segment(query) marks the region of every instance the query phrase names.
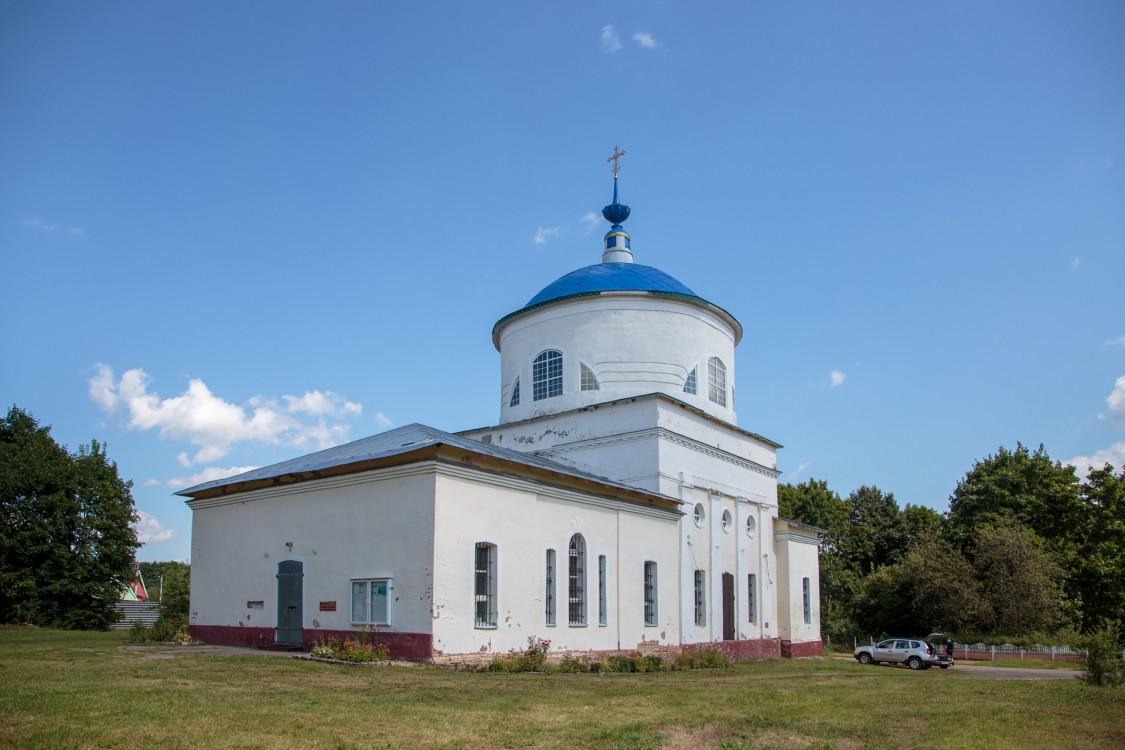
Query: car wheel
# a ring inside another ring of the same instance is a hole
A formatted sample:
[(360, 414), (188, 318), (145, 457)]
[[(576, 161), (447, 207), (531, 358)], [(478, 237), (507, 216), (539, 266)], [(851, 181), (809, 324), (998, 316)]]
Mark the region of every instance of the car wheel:
[(939, 665), (942, 670), (948, 669), (949, 667), (949, 665), (942, 664), (944, 665)]
[(867, 653), (861, 653), (858, 658), (859, 663), (866, 665), (873, 663), (873, 660), (871, 655)]
[(923, 663), (919, 657), (913, 656), (908, 659), (906, 663), (907, 667), (912, 670), (919, 670), (923, 668)]

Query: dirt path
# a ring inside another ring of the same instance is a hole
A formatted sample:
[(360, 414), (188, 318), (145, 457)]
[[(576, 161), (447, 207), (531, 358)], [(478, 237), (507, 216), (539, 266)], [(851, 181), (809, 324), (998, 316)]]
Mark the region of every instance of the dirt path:
[(952, 675), (959, 678), (976, 679), (1006, 680), (1024, 679), (1076, 679), (1082, 671), (1075, 669), (1056, 669), (1012, 667), (997, 667), (977, 664), (969, 665), (958, 664), (947, 671)]

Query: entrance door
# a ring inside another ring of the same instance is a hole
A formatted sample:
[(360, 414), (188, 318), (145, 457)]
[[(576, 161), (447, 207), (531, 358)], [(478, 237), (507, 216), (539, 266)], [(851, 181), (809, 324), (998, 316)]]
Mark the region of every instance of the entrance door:
[(303, 562), (289, 560), (279, 562), (277, 575), (278, 585), (278, 602), (276, 636), (276, 645), (301, 645), (303, 641), (303, 621), (302, 600)]
[(722, 573), (722, 604), (723, 626), (723, 640), (735, 640), (735, 615), (734, 592), (734, 576), (729, 573)]

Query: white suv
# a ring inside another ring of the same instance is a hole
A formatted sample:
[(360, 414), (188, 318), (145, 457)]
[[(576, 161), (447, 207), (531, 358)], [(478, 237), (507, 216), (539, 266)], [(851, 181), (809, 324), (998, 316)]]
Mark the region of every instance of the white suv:
[(908, 638), (895, 638), (885, 640), (871, 646), (863, 646), (856, 649), (853, 655), (862, 664), (876, 664), (882, 662), (886, 663), (903, 664), (913, 670), (925, 669), (935, 666), (945, 669), (952, 665), (952, 659), (924, 640)]

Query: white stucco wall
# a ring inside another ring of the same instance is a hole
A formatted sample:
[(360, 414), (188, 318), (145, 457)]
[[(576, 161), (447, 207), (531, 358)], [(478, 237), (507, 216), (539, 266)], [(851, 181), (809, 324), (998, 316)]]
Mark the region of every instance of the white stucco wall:
[[(392, 624), (379, 631), (430, 633), (432, 624), (430, 600), (432, 582), (434, 487), (433, 471), (419, 465), (246, 493), (218, 500), (192, 500), (191, 624), (276, 628), (277, 564), (285, 559), (303, 562), (303, 628), (360, 630), (350, 622), (351, 578), (393, 577)], [(319, 612), (319, 601), (336, 601), (336, 612)], [(247, 607), (247, 601), (263, 601), (261, 609)]]
[[(737, 422), (733, 401), (735, 329), (718, 311), (685, 301), (627, 292), (607, 292), (600, 295), (556, 303), (513, 318), (498, 328), (498, 340), (501, 357), (501, 424), (569, 410), (630, 395), (665, 392), (732, 424)], [(536, 356), (551, 348), (563, 353), (563, 395), (534, 401), (532, 363)], [(727, 402), (724, 407), (708, 399), (708, 359), (718, 357), (726, 367)], [(598, 379), (599, 391), (580, 391), (580, 364), (586, 364)], [(682, 392), (687, 378), (692, 369), (696, 370), (697, 394)], [(513, 406), (509, 403), (516, 378), (521, 384), (520, 404)]]
[[(774, 536), (778, 562), (778, 616), (779, 636), (784, 640), (796, 642), (820, 640), (820, 613), (818, 548), (814, 535), (788, 529), (785, 521), (779, 521)], [(810, 582), (810, 622), (806, 623), (804, 617), (804, 587), (803, 582), (806, 577)]]
[[(552, 650), (590, 650), (633, 649), (642, 641), (679, 642), (677, 585), (677, 516), (666, 511), (656, 512), (623, 503), (509, 479), (503, 487), (487, 484), (467, 473), (459, 477), (454, 471), (437, 479), (436, 532), (440, 540), (434, 559), (434, 648), (444, 653), (499, 653), (526, 647), (529, 635), (552, 640)], [(474, 548), (478, 541), (497, 545), (497, 627), (474, 627)], [(581, 533), (586, 543), (585, 584), (586, 596), (586, 626), (571, 626), (568, 621), (568, 549), (572, 534)], [(658, 563), (658, 626), (646, 626), (643, 621), (643, 565), (647, 559)], [(556, 626), (545, 623), (546, 549), (556, 550), (555, 592)], [(607, 556), (607, 625), (599, 625), (598, 594), (598, 555)]]

